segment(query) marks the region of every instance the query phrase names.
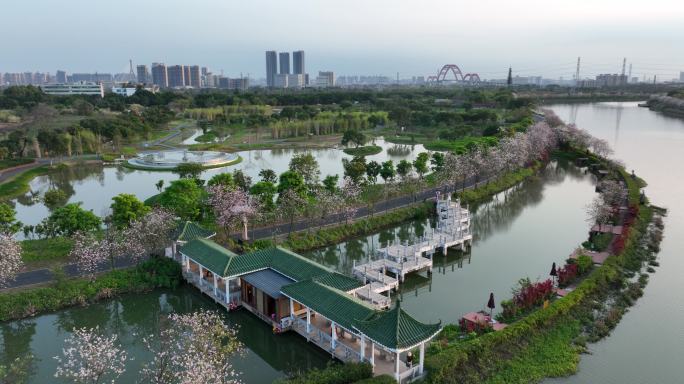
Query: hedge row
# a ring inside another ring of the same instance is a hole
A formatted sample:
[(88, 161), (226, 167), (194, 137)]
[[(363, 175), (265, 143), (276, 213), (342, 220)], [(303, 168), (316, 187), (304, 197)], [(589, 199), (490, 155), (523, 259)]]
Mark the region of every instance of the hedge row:
[[(367, 363), (350, 363), (348, 364), (332, 364), (324, 369), (314, 369), (302, 374), (291, 378), (278, 380), (274, 383), (281, 384), (351, 384), (363, 380), (371, 379), (373, 374), (371, 365)], [(373, 380), (367, 383), (375, 383)]]
[(169, 258), (155, 258), (142, 263), (137, 267), (112, 271), (104, 274), (91, 281), (84, 279), (72, 279), (60, 278), (51, 286), (0, 294), (0, 321), (5, 321), (19, 319), (76, 305), (83, 305), (104, 299), (110, 298), (118, 294), (149, 291), (155, 288), (172, 288), (178, 286), (182, 280), (181, 268), (179, 264)]
[[(634, 226), (630, 232), (623, 252), (607, 259), (603, 266), (597, 269), (564, 298), (555, 301), (548, 307), (537, 311), (501, 331), (489, 333), (474, 339), (444, 347), (426, 356), (426, 368), (429, 373), (428, 381), (438, 383), (478, 383), (492, 377), (501, 363), (513, 357), (517, 358), (530, 344), (536, 338), (555, 331), (562, 324), (567, 324), (567, 319), (582, 306), (588, 303), (594, 294), (607, 290), (611, 285), (619, 283), (622, 277), (622, 267), (631, 252), (635, 252), (639, 238), (644, 232), (652, 217), (652, 208), (645, 206), (641, 206)], [(626, 179), (631, 201), (639, 196), (639, 184), (629, 176)]]

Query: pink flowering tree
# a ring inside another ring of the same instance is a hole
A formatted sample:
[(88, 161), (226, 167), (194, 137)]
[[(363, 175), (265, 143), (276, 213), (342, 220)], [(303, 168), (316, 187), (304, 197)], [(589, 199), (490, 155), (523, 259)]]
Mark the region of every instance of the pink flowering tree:
[(241, 189), (233, 189), (220, 185), (209, 186), (209, 202), (214, 212), (218, 224), (226, 228), (231, 228), (241, 224), (242, 228), (242, 239), (248, 240), (248, 221), (257, 215), (259, 208), (257, 201)]
[(123, 232), (124, 244), (123, 253), (137, 261), (152, 253), (160, 250), (170, 245), (172, 232), (176, 225), (174, 214), (170, 211), (162, 208), (155, 208), (138, 220), (134, 222)]
[(595, 197), (592, 201), (587, 207), (588, 220), (590, 223), (601, 224), (606, 224), (610, 220), (612, 213), (612, 209), (606, 202), (603, 197), (600, 195)]
[(340, 192), (343, 200), (342, 202), (343, 204), (342, 211), (345, 217), (346, 224), (353, 219), (358, 209), (357, 206), (360, 196), (362, 189), (360, 185), (348, 176), (344, 178), (342, 187)]
[(98, 383), (111, 380), (112, 384), (125, 370), (125, 364), (127, 360), (127, 355), (117, 342), (117, 336), (113, 335), (108, 337), (101, 335), (98, 327), (91, 329), (83, 328), (75, 329), (70, 337), (65, 340), (65, 345), (60, 356), (55, 357), (58, 363), (55, 377), (62, 378), (78, 383)]
[(107, 261), (110, 256), (109, 242), (105, 240), (99, 241), (90, 233), (77, 232), (72, 238), (74, 243), (69, 256), (75, 261), (79, 271), (93, 279), (98, 267)]
[(21, 254), (22, 250), (19, 244), (10, 234), (0, 233), (0, 287), (7, 285), (9, 282), (14, 280), (21, 269), (23, 265)]
[(144, 365), (141, 374), (147, 383), (159, 384), (234, 383), (239, 383), (239, 373), (232, 367), (231, 358), (242, 353), (243, 347), (237, 339), (237, 332), (227, 325), (219, 314), (213, 311), (201, 311), (188, 314), (172, 314), (163, 321), (159, 332), (144, 338), (143, 342), (145, 346), (154, 356), (151, 362)]

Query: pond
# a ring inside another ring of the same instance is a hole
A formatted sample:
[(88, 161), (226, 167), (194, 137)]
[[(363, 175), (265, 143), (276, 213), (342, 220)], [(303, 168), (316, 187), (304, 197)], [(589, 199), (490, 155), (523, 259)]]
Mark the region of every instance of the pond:
[[(63, 190), (69, 198), (69, 202), (82, 202), (82, 206), (98, 215), (103, 216), (108, 213), (112, 197), (122, 193), (132, 193), (142, 200), (146, 199), (159, 192), (154, 185), (160, 180), (164, 180), (164, 186), (179, 176), (169, 171), (151, 171), (130, 169), (120, 166), (79, 165), (72, 167), (64, 167), (53, 171), (46, 175), (35, 178), (30, 184), (31, 192), (12, 201), (17, 211), (17, 219), (26, 225), (35, 225), (49, 215), (49, 210), (39, 199), (47, 189), (55, 188)], [(291, 159), (295, 154), (309, 152), (313, 154), (320, 166), (321, 178), (331, 174), (343, 175), (342, 158), (353, 158), (337, 148), (327, 149), (279, 149), (243, 151), (238, 153), (243, 161), (235, 165), (210, 169), (203, 172), (201, 178), (208, 179), (216, 174), (241, 169), (252, 178), (253, 182), (260, 180), (259, 173), (262, 169), (273, 169), (277, 175), (287, 170)], [(412, 162), (419, 153), (427, 151), (422, 145), (398, 145), (387, 142), (382, 139), (376, 139), (374, 143), (384, 149), (381, 153), (366, 157), (367, 161), (383, 162), (391, 159), (396, 163), (404, 158)]]
[(684, 372), (682, 357), (684, 353), (684, 333), (681, 326), (684, 322), (684, 280), (681, 275), (684, 270), (684, 236), (684, 207), (681, 200), (684, 194), (683, 164), (684, 160), (684, 119), (670, 117), (639, 107), (636, 102), (575, 104), (551, 105), (552, 109), (564, 120), (575, 123), (592, 134), (608, 141), (615, 151), (614, 157), (624, 161), (628, 170), (633, 170), (650, 184), (644, 189), (653, 203), (668, 208), (668, 216), (665, 220), (665, 235), (659, 255), (660, 266), (651, 278), (642, 298), (625, 315), (610, 337), (589, 347), (591, 354), (582, 358), (577, 375), (549, 382), (606, 384), (645, 383), (682, 383)]
[[(594, 195), (594, 179), (573, 165), (552, 163), (540, 175), (496, 196), (493, 200), (475, 207), (472, 229), (476, 237), (471, 252), (465, 255), (455, 251), (446, 256), (436, 255), (433, 276), (415, 275), (409, 277), (399, 293), (407, 311), (422, 321), (456, 322), (463, 313), (484, 308), (490, 291), (495, 293), (497, 303), (510, 296), (510, 288), (522, 277), (546, 279), (552, 262), (561, 262), (586, 238), (588, 229), (584, 207)], [(99, 326), (109, 332), (116, 332), (135, 360), (129, 362), (127, 382), (131, 382), (142, 363), (149, 358), (140, 344), (140, 336), (154, 331), (159, 314), (168, 311), (185, 312), (214, 305), (191, 288), (185, 288), (173, 291), (157, 291), (144, 295), (129, 295), (85, 308), (76, 308), (1, 325), (0, 357), (5, 361), (26, 352), (31, 352), (37, 357), (31, 383), (49, 382), (56, 366), (52, 357), (60, 353), (64, 339), (75, 326)], [(295, 334), (273, 335), (270, 328), (249, 313), (238, 311), (226, 315), (227, 321), (239, 326), (240, 337), (248, 350), (245, 356), (235, 361), (246, 383), (268, 382), (289, 372), (323, 366), (331, 359), (328, 355)], [(403, 240), (418, 235), (432, 223), (428, 220), (417, 220), (363, 238), (351, 240), (336, 246), (306, 253), (306, 256), (341, 272), (349, 272), (354, 260), (364, 260), (368, 251), (396, 238)]]

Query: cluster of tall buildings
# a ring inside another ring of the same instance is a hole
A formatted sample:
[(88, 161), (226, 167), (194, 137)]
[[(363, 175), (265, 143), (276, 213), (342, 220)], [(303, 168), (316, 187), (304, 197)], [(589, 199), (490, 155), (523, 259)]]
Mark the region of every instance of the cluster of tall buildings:
[(290, 53), (286, 52), (266, 51), (266, 84), (268, 87), (281, 88), (300, 88), (309, 85), (309, 79), (305, 69), (305, 52), (301, 50), (292, 52), (292, 67), (290, 60)]
[(207, 67), (201, 67), (197, 65), (176, 65), (168, 66), (163, 63), (153, 63), (149, 72), (147, 65), (138, 65), (136, 68), (136, 75), (138, 83), (147, 84), (152, 84), (160, 88), (220, 88), (246, 90), (249, 86), (249, 80), (243, 77), (237, 78), (230, 78), (214, 74), (209, 71)]

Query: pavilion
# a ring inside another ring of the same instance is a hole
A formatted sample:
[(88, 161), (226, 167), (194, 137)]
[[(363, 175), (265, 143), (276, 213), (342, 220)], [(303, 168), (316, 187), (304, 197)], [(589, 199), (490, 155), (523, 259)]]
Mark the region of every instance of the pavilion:
[[(391, 374), (399, 382), (408, 382), (423, 375), (425, 345), (442, 330), (441, 323), (425, 324), (412, 317), (402, 309), (399, 300), (392, 310), (380, 310), (356, 296), (355, 291), (364, 284), (354, 278), (336, 272), (284, 248), (276, 247), (241, 255), (236, 254), (207, 239), (197, 238), (181, 246), (179, 251), (185, 278), (218, 303), (231, 310), (241, 306), (273, 326), (274, 332), (295, 331), (343, 362), (370, 362), (376, 374)], [(407, 358), (409, 351), (418, 353), (419, 358), (415, 364)]]

